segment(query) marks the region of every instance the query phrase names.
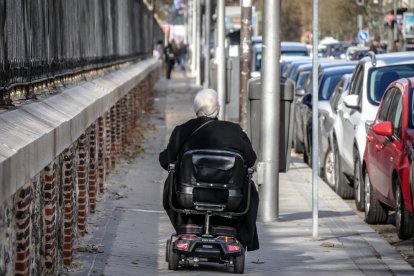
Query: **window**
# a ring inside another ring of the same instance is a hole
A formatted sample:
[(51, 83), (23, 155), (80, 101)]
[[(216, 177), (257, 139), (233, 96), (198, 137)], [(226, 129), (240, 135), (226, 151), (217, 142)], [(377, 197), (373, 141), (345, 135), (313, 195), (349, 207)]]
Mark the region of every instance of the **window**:
[(368, 100), (374, 105), (379, 105), (379, 104), (384, 93), (389, 84), (393, 83), (392, 82), (401, 78), (405, 78), (414, 76), (414, 64), (407, 64), (405, 65), (396, 65), (384, 67), (376, 68), (372, 68), (369, 70), (368, 89)]
[(344, 79), (340, 80), (335, 89), (330, 100), (331, 109), (335, 111), (337, 107), (337, 105), (342, 94), (343, 90), (344, 80), (342, 80)]
[(363, 81), (363, 74), (364, 66), (363, 64), (359, 64), (355, 70), (355, 72), (352, 78), (350, 85), (349, 94), (352, 95), (358, 95), (359, 97), (359, 101), (361, 101), (361, 97)]
[(305, 71), (300, 73), (298, 78), (297, 81), (296, 86), (297, 84), (297, 88), (304, 88), (307, 81), (309, 77), (310, 73), (309, 71)]
[(387, 93), (389, 94), (393, 94), (390, 96), (391, 100), (391, 104), (390, 104), (388, 113), (387, 117), (387, 121), (388, 121), (392, 122), (394, 130), (394, 136), (399, 139), (401, 138), (401, 128), (402, 106), (402, 98), (400, 90), (398, 88), (394, 88), (389, 92), (394, 92), (392, 93)]
[(379, 112), (378, 119), (381, 121), (387, 121), (388, 114), (388, 110), (389, 108), (395, 92), (394, 89), (390, 89), (385, 95), (381, 106)]
[(321, 84), (322, 90), (320, 90), (321, 92), (320, 96), (320, 100), (329, 100), (335, 87), (339, 81), (343, 74), (339, 74), (337, 75), (333, 75), (325, 78), (325, 79)]

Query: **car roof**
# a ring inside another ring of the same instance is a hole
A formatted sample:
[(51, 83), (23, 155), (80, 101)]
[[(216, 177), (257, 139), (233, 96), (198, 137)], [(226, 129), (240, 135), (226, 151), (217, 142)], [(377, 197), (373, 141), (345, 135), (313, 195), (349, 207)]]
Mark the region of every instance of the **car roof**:
[(306, 45), (302, 43), (296, 42), (289, 42), (283, 41), (285, 42), (281, 42), (281, 50), (283, 51), (284, 49), (295, 50), (301, 50), (305, 49), (307, 51)]
[(336, 73), (341, 72), (352, 70), (355, 68), (355, 65), (341, 65), (337, 67), (332, 67), (323, 69), (323, 72), (328, 74), (332, 73)]
[[(381, 54), (375, 55), (376, 62), (376, 66), (374, 67), (381, 67), (394, 65), (403, 64), (414, 64), (414, 52), (399, 52), (395, 53), (391, 53)], [(372, 64), (371, 58), (372, 57), (368, 56), (363, 58), (358, 62), (361, 63), (367, 63)]]
[[(303, 50), (307, 52), (307, 48), (305, 44), (298, 42), (294, 42), (282, 41), (281, 44), (281, 51), (285, 51), (287, 50), (294, 51)], [(256, 38), (253, 44), (254, 44), (254, 48), (257, 50), (261, 50), (263, 42), (260, 39)]]

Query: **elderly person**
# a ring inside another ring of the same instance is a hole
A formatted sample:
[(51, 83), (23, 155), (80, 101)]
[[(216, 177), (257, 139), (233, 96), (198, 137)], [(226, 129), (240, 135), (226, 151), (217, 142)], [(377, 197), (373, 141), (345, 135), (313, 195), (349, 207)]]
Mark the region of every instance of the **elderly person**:
[[(252, 167), (256, 160), (256, 155), (252, 147), (249, 139), (238, 124), (230, 122), (218, 120), (219, 108), (217, 93), (211, 89), (205, 89), (198, 92), (195, 97), (193, 106), (196, 117), (179, 126), (175, 127), (172, 133), (167, 147), (159, 156), (160, 165), (167, 170), (169, 163), (178, 163), (181, 157), (186, 151), (194, 149), (215, 149), (228, 150), (240, 153), (243, 157), (247, 166)], [(256, 225), (256, 219), (259, 200), (258, 194), (254, 184), (252, 185), (250, 207), (249, 212), (244, 216), (237, 220), (234, 225), (238, 230), (239, 240), (246, 246), (248, 251), (257, 250), (259, 247)], [(175, 229), (182, 224), (198, 222), (202, 224), (204, 218), (200, 218), (176, 213), (171, 210), (168, 203), (168, 196), (169, 182), (167, 178), (164, 186), (163, 205)], [(216, 223), (225, 223), (222, 221), (216, 221)]]

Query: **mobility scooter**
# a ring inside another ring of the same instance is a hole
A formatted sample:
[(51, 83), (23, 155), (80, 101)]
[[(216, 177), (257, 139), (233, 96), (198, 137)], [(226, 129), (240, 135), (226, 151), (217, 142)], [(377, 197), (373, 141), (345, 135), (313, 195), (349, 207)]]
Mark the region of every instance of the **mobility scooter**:
[(198, 215), (204, 223), (192, 224), (186, 224), (178, 226), (179, 230), (168, 239), (166, 246), (166, 258), (169, 270), (176, 270), (181, 266), (198, 266), (199, 262), (214, 262), (233, 266), (234, 273), (240, 274), (244, 273), (245, 255), (245, 248), (237, 238), (237, 231), (234, 224), (222, 225), (214, 225), (215, 217), (225, 221), (236, 221), (238, 217), (246, 214), (250, 206), (250, 190), (252, 183), (251, 178), (254, 171), (253, 168), (246, 168), (243, 158), (240, 154), (231, 151), (202, 149), (204, 150), (192, 150), (185, 152), (177, 166), (170, 164), (169, 171), (170, 188), (169, 193), (169, 205), (173, 211), (189, 215)]

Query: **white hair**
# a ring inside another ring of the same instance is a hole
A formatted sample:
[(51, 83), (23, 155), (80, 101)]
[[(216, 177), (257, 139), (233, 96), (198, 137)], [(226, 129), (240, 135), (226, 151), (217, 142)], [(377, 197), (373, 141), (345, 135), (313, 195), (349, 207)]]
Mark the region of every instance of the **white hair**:
[(214, 118), (218, 116), (219, 112), (219, 108), (218, 97), (216, 91), (212, 89), (203, 89), (198, 92), (195, 97), (193, 107), (197, 117), (201, 117), (205, 116), (210, 118)]

